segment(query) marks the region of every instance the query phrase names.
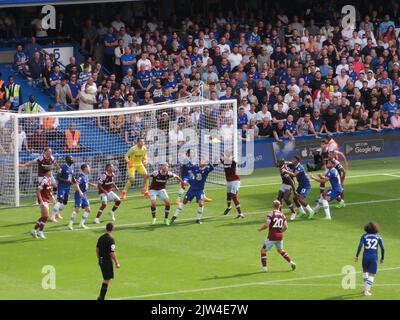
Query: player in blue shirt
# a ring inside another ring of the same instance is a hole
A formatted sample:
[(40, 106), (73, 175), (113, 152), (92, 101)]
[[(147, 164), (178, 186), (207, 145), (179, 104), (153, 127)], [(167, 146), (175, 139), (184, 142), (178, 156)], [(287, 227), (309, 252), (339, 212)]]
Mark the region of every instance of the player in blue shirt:
[(369, 222), (363, 227), (366, 233), (362, 235), (359, 244), (355, 258), (355, 262), (357, 262), (360, 253), (363, 246), (364, 248), (362, 263), (363, 272), (362, 274), (365, 284), (364, 295), (368, 296), (372, 296), (370, 289), (374, 281), (374, 277), (377, 272), (378, 268), (378, 245), (381, 250), (381, 256), (380, 263), (382, 264), (384, 261), (384, 257), (385, 251), (383, 241), (381, 237), (378, 233), (379, 232), (379, 228), (377, 224), (373, 222)]
[(57, 176), (58, 183), (57, 194), (57, 201), (54, 206), (50, 220), (57, 223), (57, 218), (63, 219), (60, 213), (64, 208), (68, 201), (70, 190), (71, 185), (76, 185), (76, 182), (74, 178), (74, 161), (72, 155), (67, 155), (65, 159), (65, 163), (60, 167), (59, 172)]
[[(306, 200), (307, 197), (311, 189), (311, 182), (307, 175), (305, 170), (303, 166), (300, 162), (300, 158), (296, 155), (292, 160), (290, 165), (293, 169), (293, 171), (289, 170), (283, 170), (282, 173), (286, 173), (293, 177), (296, 177), (298, 185), (295, 195), (294, 201), (297, 207), (297, 211), (301, 213), (302, 217), (305, 217), (306, 213), (304, 208), (308, 211), (309, 217), (315, 215), (313, 210)], [(292, 215), (292, 220), (296, 219), (294, 215)]]
[(330, 201), (336, 199), (338, 200), (340, 205), (344, 207), (344, 200), (340, 197), (343, 192), (343, 188), (341, 182), (340, 175), (338, 171), (335, 167), (335, 163), (334, 159), (329, 159), (326, 163), (327, 172), (323, 175), (319, 173), (317, 177), (312, 176), (311, 174), (311, 178), (320, 183), (325, 184), (328, 180), (331, 184), (331, 188), (326, 192), (324, 191), (321, 195), (317, 203), (317, 205), (314, 209), (315, 213), (312, 215), (310, 215), (310, 219), (317, 213), (322, 206), (324, 210), (325, 214), (325, 220), (331, 220), (329, 204)]
[(89, 201), (87, 197), (87, 193), (89, 188), (89, 186), (96, 187), (96, 184), (90, 183), (89, 179), (90, 171), (90, 166), (87, 164), (82, 164), (81, 171), (78, 175), (76, 179), (77, 184), (76, 189), (74, 196), (75, 200), (75, 208), (71, 216), (68, 226), (69, 230), (73, 230), (73, 224), (81, 208), (84, 210), (79, 226), (81, 228), (85, 229), (89, 228), (85, 224), (91, 210)]
[(191, 149), (186, 150), (186, 157), (183, 161), (180, 171), (180, 176), (183, 182), (181, 183), (181, 187), (178, 193), (177, 199), (176, 200), (176, 204), (180, 206), (182, 196), (185, 191), (186, 186), (188, 182), (193, 175), (193, 169), (194, 165), (192, 161), (193, 154)]
[(173, 224), (177, 217), (181, 212), (186, 204), (192, 201), (195, 197), (199, 207), (197, 213), (197, 217), (196, 224), (202, 224), (201, 220), (203, 213), (205, 198), (204, 190), (206, 181), (209, 173), (213, 171), (216, 164), (207, 163), (205, 160), (201, 160), (199, 165), (194, 165), (192, 169), (192, 175), (188, 181), (190, 186), (188, 191), (185, 196), (183, 202), (179, 205), (174, 214), (169, 224)]

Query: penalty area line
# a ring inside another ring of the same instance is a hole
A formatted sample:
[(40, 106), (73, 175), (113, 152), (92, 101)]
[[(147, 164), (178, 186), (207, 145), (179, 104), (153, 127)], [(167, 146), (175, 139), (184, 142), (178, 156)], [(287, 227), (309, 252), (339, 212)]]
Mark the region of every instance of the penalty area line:
[[(309, 276), (287, 279), (283, 279), (267, 281), (253, 282), (242, 283), (230, 285), (211, 287), (203, 288), (180, 290), (168, 292), (153, 293), (140, 295), (130, 296), (114, 298), (110, 300), (121, 300), (138, 299), (164, 296), (180, 294), (206, 292), (220, 290), (237, 288), (254, 286), (281, 285), (292, 285), (290, 284), (286, 284), (287, 282), (296, 281), (317, 279), (332, 278), (347, 275), (342, 273), (338, 273), (334, 274), (325, 274), (321, 275)], [(400, 266), (396, 267), (381, 268), (379, 272), (398, 270), (400, 269)], [(354, 274), (361, 274), (363, 271), (358, 271)], [(296, 284), (300, 286), (305, 284)], [(268, 273), (265, 274), (268, 275)]]
[[(78, 231), (78, 232), (94, 230), (104, 229), (104, 225), (99, 226), (93, 226), (86, 229), (77, 229), (71, 230), (67, 229), (55, 230), (47, 230), (46, 233), (52, 234), (69, 232), (69, 233)], [(346, 203), (346, 206), (350, 206), (367, 204), (371, 204), (389, 202), (399, 201), (400, 198), (394, 198), (390, 199), (384, 199), (367, 201), (348, 203)], [(148, 221), (144, 222), (141, 222), (116, 225), (116, 227), (131, 227), (143, 225), (148, 225), (151, 227)], [(12, 234), (0, 235), (0, 239), (5, 238), (30, 236), (30, 233), (21, 233), (19, 234)], [(215, 220), (226, 219), (230, 217), (229, 215), (225, 216), (221, 215), (222, 216), (206, 216), (202, 219), (207, 220)], [(248, 215), (266, 214), (269, 210), (264, 210), (262, 211), (244, 212), (245, 216)], [(177, 223), (182, 222), (193, 221), (196, 219), (193, 217), (189, 218), (179, 219)]]

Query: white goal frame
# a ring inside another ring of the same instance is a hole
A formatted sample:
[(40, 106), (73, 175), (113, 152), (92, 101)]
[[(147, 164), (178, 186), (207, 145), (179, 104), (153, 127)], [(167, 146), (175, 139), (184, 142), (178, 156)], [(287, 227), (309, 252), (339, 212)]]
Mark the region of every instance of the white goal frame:
[[(206, 100), (198, 102), (182, 102), (140, 106), (129, 108), (129, 111), (142, 112), (164, 109), (171, 108), (187, 107), (210, 106), (222, 104), (232, 104), (233, 120), (233, 158), (238, 160), (238, 136), (237, 121), (238, 107), (236, 98), (229, 100), (220, 100), (214, 101)], [(81, 117), (94, 117), (112, 115), (123, 115), (128, 113), (126, 108), (121, 108), (117, 109), (108, 109), (104, 110), (100, 109), (95, 110), (56, 112), (52, 112), (50, 116), (54, 117), (72, 118)], [(15, 206), (20, 207), (20, 176), (19, 139), (18, 134), (13, 134), (13, 147), (14, 145), (12, 156), (13, 156), (14, 174), (14, 188)], [(50, 115), (46, 111), (46, 113), (30, 114), (22, 114), (8, 113), (11, 117), (14, 132), (18, 132), (19, 119), (36, 118), (42, 118)], [(4, 113), (0, 113), (1, 117)]]

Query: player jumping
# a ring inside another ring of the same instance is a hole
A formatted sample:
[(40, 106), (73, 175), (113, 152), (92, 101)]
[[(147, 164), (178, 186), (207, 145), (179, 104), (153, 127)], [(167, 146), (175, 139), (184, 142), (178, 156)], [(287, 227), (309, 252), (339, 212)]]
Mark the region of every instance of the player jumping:
[(357, 260), (363, 246), (364, 248), (362, 263), (363, 272), (362, 275), (365, 283), (364, 296), (372, 296), (370, 290), (374, 282), (374, 278), (377, 272), (378, 268), (378, 244), (381, 249), (381, 256), (380, 263), (382, 264), (384, 261), (384, 257), (385, 251), (383, 241), (379, 234), (379, 228), (376, 223), (370, 222), (363, 227), (366, 233), (362, 235), (359, 244), (355, 258), (355, 262), (359, 261)]
[(295, 200), (298, 204), (298, 211), (300, 211), (301, 215), (304, 216), (306, 215), (304, 208), (309, 212), (309, 217), (315, 214), (313, 210), (306, 200), (306, 198), (309, 193), (311, 189), (311, 184), (310, 180), (307, 175), (303, 166), (300, 162), (300, 158), (296, 155), (291, 161), (293, 168), (293, 172), (285, 169), (281, 172), (288, 174), (292, 177), (297, 177), (298, 185), (295, 196)]
[(111, 217), (112, 221), (115, 221), (115, 212), (118, 208), (121, 201), (119, 197), (111, 190), (114, 188), (118, 191), (120, 191), (118, 187), (115, 183), (115, 179), (114, 166), (111, 164), (106, 164), (106, 170), (100, 176), (97, 184), (99, 192), (101, 202), (101, 206), (98, 211), (94, 223), (99, 224), (100, 222), (100, 218), (103, 213), (103, 211), (106, 207), (108, 201), (114, 201), (114, 205), (112, 209), (109, 213), (110, 217)]
[(238, 198), (238, 194), (240, 186), (240, 178), (238, 174), (237, 166), (237, 162), (233, 158), (230, 152), (225, 152), (225, 154), (220, 160), (224, 167), (224, 170), (227, 183), (227, 207), (224, 212), (224, 215), (226, 215), (230, 212), (231, 208), (231, 201), (233, 200), (236, 208), (237, 214), (237, 218), (245, 218), (241, 210), (240, 202)]
[(156, 201), (158, 196), (165, 204), (165, 211), (164, 222), (166, 225), (170, 225), (170, 222), (168, 218), (170, 209), (170, 200), (168, 194), (166, 190), (166, 184), (169, 178), (174, 178), (182, 184), (183, 182), (181, 178), (175, 174), (169, 171), (169, 166), (167, 162), (160, 164), (160, 169), (153, 172), (150, 176), (152, 180), (150, 187), (151, 215), (152, 213), (152, 225), (156, 225)]
[(67, 204), (69, 198), (70, 190), (72, 183), (77, 189), (77, 185), (74, 176), (74, 161), (72, 155), (67, 155), (65, 158), (65, 163), (61, 167), (57, 176), (58, 184), (57, 197), (57, 201), (52, 211), (52, 216), (50, 217), (50, 221), (57, 222), (57, 217), (62, 219), (61, 212)]
[(137, 142), (135, 146), (131, 147), (125, 155), (125, 161), (127, 162), (128, 170), (128, 179), (121, 194), (121, 199), (125, 199), (130, 186), (134, 183), (136, 170), (142, 177), (143, 175), (144, 181), (142, 189), (143, 196), (149, 197), (148, 186), (149, 188), (149, 183), (148, 174), (146, 169), (147, 163), (147, 149), (144, 145), (144, 138), (138, 136)]
[[(181, 202), (182, 197), (185, 191), (186, 185), (187, 187), (188, 182), (192, 175), (192, 171), (194, 164), (192, 161), (193, 155), (193, 153), (191, 149), (186, 150), (186, 157), (183, 161), (183, 163), (180, 170), (180, 176), (182, 180), (181, 186), (176, 200), (176, 204), (179, 205)], [(204, 196), (204, 201), (206, 202), (210, 202), (213, 200), (205, 195)]]
[(321, 195), (316, 207), (314, 209), (314, 214), (310, 214), (309, 219), (312, 219), (315, 213), (318, 212), (321, 206), (323, 207), (325, 214), (325, 220), (331, 220), (330, 210), (329, 206), (329, 202), (334, 199), (338, 199), (343, 207), (344, 200), (340, 196), (343, 191), (343, 188), (340, 181), (340, 177), (339, 173), (335, 168), (335, 163), (333, 159), (331, 159), (326, 162), (327, 171), (324, 175), (320, 174), (316, 177), (312, 175), (309, 176), (314, 180), (320, 183), (325, 183), (329, 181), (332, 187), (326, 192), (324, 191)]
[(84, 210), (79, 225), (80, 228), (86, 229), (88, 228), (85, 224), (86, 220), (87, 220), (91, 210), (89, 201), (87, 197), (87, 192), (90, 186), (96, 187), (97, 185), (89, 182), (90, 166), (87, 164), (82, 164), (81, 171), (78, 176), (76, 180), (77, 184), (77, 189), (74, 195), (75, 201), (75, 207), (70, 219), (68, 226), (69, 230), (73, 230), (73, 224), (81, 208)]
[(264, 242), (261, 251), (261, 256), (262, 272), (267, 272), (267, 251), (271, 250), (275, 246), (279, 254), (290, 264), (293, 271), (296, 269), (296, 264), (290, 257), (283, 248), (283, 236), (288, 227), (285, 215), (280, 211), (281, 207), (280, 201), (274, 200), (272, 204), (273, 206), (273, 211), (268, 214), (266, 223), (260, 228), (257, 230), (260, 232), (266, 229), (269, 230), (267, 238)]
[[(295, 184), (293, 178), (287, 173), (282, 171), (285, 170), (289, 170), (288, 163), (282, 159), (277, 161), (276, 165), (279, 169), (282, 181), (281, 187), (280, 188), (278, 192), (277, 200), (281, 202), (282, 204), (282, 199), (283, 199), (290, 210), (291, 212), (291, 218), (289, 219), (294, 220), (296, 217), (296, 212), (294, 208), (294, 206), (290, 199), (290, 196), (293, 191), (295, 197)], [(300, 207), (300, 204), (298, 204), (298, 207)]]
[(37, 199), (40, 206), (41, 213), (40, 217), (36, 223), (31, 233), (34, 238), (39, 238), (46, 239), (45, 234), (44, 236), (43, 230), (48, 219), (49, 215), (49, 204), (52, 197), (52, 180), (51, 182), (52, 171), (49, 169), (43, 169), (44, 176), (43, 176), (39, 185), (36, 191)]
[(176, 204), (179, 205), (181, 202), (182, 197), (185, 191), (185, 188), (187, 184), (193, 173), (192, 172), (193, 166), (194, 166), (192, 162), (192, 152), (189, 148), (186, 152), (186, 158), (184, 159), (180, 169), (180, 176), (182, 181), (181, 186), (179, 190), (178, 195), (176, 200)]
[[(35, 159), (27, 162), (19, 166), (23, 169), (25, 169), (29, 166), (36, 163), (37, 164), (38, 184), (40, 184), (42, 179), (43, 179), (47, 170), (59, 169), (59, 167), (53, 155), (52, 149), (48, 147), (46, 147), (41, 155)], [(53, 192), (58, 189), (57, 188), (57, 183), (53, 175), (51, 175), (50, 180), (51, 178)]]
[(203, 160), (201, 160), (199, 165), (193, 165), (193, 174), (189, 181), (190, 187), (184, 198), (183, 202), (179, 205), (171, 219), (170, 224), (173, 224), (177, 217), (181, 212), (186, 204), (191, 201), (195, 198), (199, 206), (198, 211), (196, 223), (201, 225), (202, 221), (201, 221), (204, 209), (204, 190), (207, 177), (210, 172), (214, 170), (215, 165), (214, 165)]
[[(344, 183), (346, 174), (346, 170), (348, 170), (348, 162), (346, 157), (342, 152), (338, 151), (331, 151), (333, 152), (329, 152), (329, 158), (334, 162), (334, 166), (339, 173), (342, 186), (344, 186)], [(343, 200), (342, 204), (338, 198), (339, 203), (336, 207), (336, 208), (340, 208), (345, 207), (345, 204)], [(340, 158), (341, 156), (344, 161), (345, 166), (342, 165), (339, 160), (339, 156)], [(340, 196), (344, 200), (344, 191), (343, 191)]]

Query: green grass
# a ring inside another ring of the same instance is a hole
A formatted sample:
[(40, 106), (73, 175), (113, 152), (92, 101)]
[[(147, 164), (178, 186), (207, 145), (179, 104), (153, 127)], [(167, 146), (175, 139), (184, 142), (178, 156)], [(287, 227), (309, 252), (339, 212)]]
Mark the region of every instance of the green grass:
[[(115, 271), (116, 278), (110, 286), (107, 298), (156, 299), (366, 299), (360, 294), (363, 286), (360, 272), (356, 275), (356, 289), (342, 289), (342, 267), (346, 265), (355, 266), (357, 273), (361, 271), (360, 262), (354, 263), (353, 259), (363, 225), (370, 220), (376, 220), (380, 225), (387, 252), (385, 263), (379, 267), (372, 296), (367, 299), (400, 299), (400, 239), (399, 235), (400, 217), (400, 167), (398, 158), (352, 161), (345, 186), (347, 207), (343, 209), (332, 209), (333, 220), (329, 222), (320, 220), (320, 213), (314, 221), (300, 220), (289, 223), (289, 228), (285, 235), (285, 248), (298, 265), (296, 272), (291, 272), (288, 264), (275, 252), (269, 252), (269, 273), (260, 273), (259, 251), (266, 234), (257, 232), (257, 228), (261, 226), (279, 187), (279, 178), (275, 169), (258, 170), (252, 176), (242, 177), (240, 199), (247, 218), (239, 221), (234, 219), (235, 211), (226, 217), (222, 216), (225, 206), (225, 187), (207, 185), (207, 194), (215, 200), (205, 205), (205, 221), (201, 226), (194, 223), (197, 207), (194, 202), (186, 207), (174, 225), (170, 227), (162, 225), (163, 207), (158, 207), (158, 225), (150, 226), (151, 217), (148, 200), (135, 194), (121, 205), (117, 213), (116, 229), (114, 235), (117, 245), (117, 251), (122, 267)], [(104, 215), (102, 226), (88, 224), (89, 230), (66, 231), (66, 223), (72, 211), (72, 201), (63, 212), (64, 220), (58, 223), (48, 223), (45, 230), (48, 240), (34, 240), (28, 234), (38, 216), (38, 208), (33, 206), (16, 209), (0, 209), (0, 299), (96, 299), (102, 279), (95, 255), (96, 239), (102, 234), (108, 215)], [(43, 275), (41, 271), (46, 264), (56, 267), (56, 290), (44, 290), (41, 286)], [(313, 204), (319, 193), (318, 187), (315, 182), (309, 198)], [(170, 197), (175, 200), (177, 186), (169, 186)], [(92, 200), (92, 210), (96, 212), (99, 203)]]

